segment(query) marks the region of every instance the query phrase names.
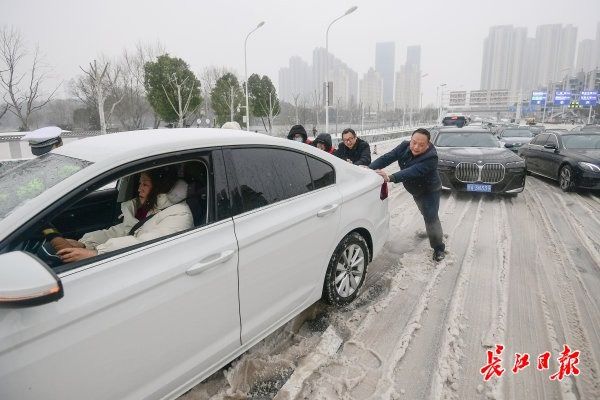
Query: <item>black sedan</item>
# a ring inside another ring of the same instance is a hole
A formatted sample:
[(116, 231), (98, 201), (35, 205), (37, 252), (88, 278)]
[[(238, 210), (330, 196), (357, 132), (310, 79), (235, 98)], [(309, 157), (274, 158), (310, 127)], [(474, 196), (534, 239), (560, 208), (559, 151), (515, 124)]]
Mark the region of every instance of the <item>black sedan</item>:
[(521, 147), (518, 154), (525, 159), (527, 164), (527, 171), (536, 174), (558, 181), (561, 189), (565, 191), (570, 191), (576, 188), (600, 189), (600, 132), (587, 131), (569, 132), (552, 131), (538, 135), (528, 144)]
[(439, 157), (438, 168), (442, 182), (442, 188), (446, 190), (515, 194), (523, 191), (525, 183), (525, 161), (509, 150), (502, 146), (496, 138), (484, 129), (447, 129), (439, 131), (434, 141)]
[(515, 128), (507, 128), (502, 130), (498, 137), (501, 143), (514, 152), (517, 153), (518, 149), (524, 144), (528, 143), (534, 136), (531, 130), (527, 129)]

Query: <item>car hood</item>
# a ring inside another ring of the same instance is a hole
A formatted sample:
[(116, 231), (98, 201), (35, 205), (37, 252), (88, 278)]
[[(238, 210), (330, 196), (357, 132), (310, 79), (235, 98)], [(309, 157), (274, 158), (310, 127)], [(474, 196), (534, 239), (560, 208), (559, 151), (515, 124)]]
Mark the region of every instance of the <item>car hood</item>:
[(440, 147), (435, 149), (437, 150), (439, 159), (455, 161), (455, 162), (466, 161), (471, 161), (475, 162), (479, 161), (488, 162), (509, 162), (522, 160), (521, 158), (507, 148), (491, 148), (469, 147), (444, 148)]
[(576, 157), (583, 161), (592, 163), (600, 165), (600, 149), (569, 149), (568, 151)]

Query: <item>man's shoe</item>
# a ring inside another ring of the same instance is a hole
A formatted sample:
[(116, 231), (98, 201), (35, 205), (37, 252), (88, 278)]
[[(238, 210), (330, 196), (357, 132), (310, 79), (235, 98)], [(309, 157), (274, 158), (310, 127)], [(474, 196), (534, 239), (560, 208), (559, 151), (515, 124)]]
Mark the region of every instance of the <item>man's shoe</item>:
[(433, 255), (433, 260), (437, 262), (438, 262), (442, 261), (445, 257), (445, 251), (441, 250), (434, 250)]

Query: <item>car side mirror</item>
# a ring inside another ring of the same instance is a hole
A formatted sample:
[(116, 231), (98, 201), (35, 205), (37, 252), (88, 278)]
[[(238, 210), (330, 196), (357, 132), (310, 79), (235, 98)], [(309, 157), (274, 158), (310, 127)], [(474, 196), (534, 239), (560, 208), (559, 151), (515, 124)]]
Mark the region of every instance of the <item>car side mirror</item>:
[(39, 305), (59, 300), (64, 295), (62, 283), (55, 273), (45, 264), (36, 257), (30, 254), (19, 251), (0, 254), (0, 307), (19, 307)]
[(552, 143), (548, 143), (550, 144), (546, 144), (545, 143), (544, 148), (549, 149), (557, 150), (557, 148), (556, 144)]
[(514, 144), (510, 143), (505, 143), (504, 146), (506, 148), (510, 148), (514, 147)]

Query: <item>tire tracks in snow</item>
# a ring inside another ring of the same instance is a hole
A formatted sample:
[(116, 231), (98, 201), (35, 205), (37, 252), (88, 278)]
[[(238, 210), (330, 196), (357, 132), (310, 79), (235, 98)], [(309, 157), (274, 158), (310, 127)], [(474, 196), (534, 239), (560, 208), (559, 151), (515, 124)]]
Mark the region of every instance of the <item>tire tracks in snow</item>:
[[(568, 250), (545, 205), (538, 190), (530, 190), (531, 195), (534, 199), (552, 251), (557, 261), (559, 279), (552, 283), (552, 278), (547, 281), (557, 286), (558, 290), (555, 296), (552, 290), (547, 296), (544, 292), (544, 285), (540, 285), (540, 292), (547, 303), (548, 295), (554, 299), (556, 304), (563, 306), (564, 312), (558, 316), (559, 321), (547, 320), (548, 336), (552, 341), (552, 334), (556, 332), (551, 323), (559, 322), (565, 330), (565, 343), (568, 343), (573, 350), (581, 350), (580, 364), (579, 365), (582, 372), (576, 379), (569, 377), (561, 382), (563, 399), (568, 399), (577, 393), (586, 399), (600, 399), (600, 370), (582, 320), (582, 316), (572, 284), (572, 273), (579, 284), (583, 283), (576, 266), (569, 254)], [(548, 274), (543, 267), (537, 271), (544, 275)], [(553, 349), (554, 354), (560, 353), (561, 349)], [(567, 380), (571, 381), (575, 384), (569, 385)]]
[(452, 399), (457, 398), (456, 387), (459, 371), (459, 362), (462, 354), (460, 334), (461, 330), (466, 287), (470, 277), (475, 255), (475, 248), (478, 241), (478, 234), (483, 208), (483, 197), (481, 197), (476, 211), (475, 218), (468, 240), (469, 244), (456, 279), (447, 316), (443, 325), (444, 332), (437, 367), (433, 373), (430, 396), (431, 399)]

